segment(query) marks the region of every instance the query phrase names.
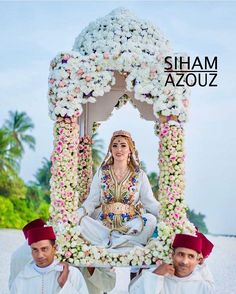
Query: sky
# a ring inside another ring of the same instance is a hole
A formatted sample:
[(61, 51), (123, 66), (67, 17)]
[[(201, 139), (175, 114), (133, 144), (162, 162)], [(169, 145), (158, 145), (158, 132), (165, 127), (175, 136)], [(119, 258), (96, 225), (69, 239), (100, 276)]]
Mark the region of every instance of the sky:
[[(36, 139), (37, 143), (35, 152), (27, 150), (21, 164), (21, 170), (20, 174), (26, 182), (34, 179), (34, 175), (41, 164), (43, 157), (49, 158), (53, 147), (53, 123), (48, 116), (47, 93), (47, 82), (50, 61), (58, 52), (71, 50), (75, 39), (82, 29), (97, 18), (102, 17), (119, 7), (124, 7), (132, 11), (137, 17), (150, 21), (160, 29), (170, 41), (171, 45), (175, 52), (185, 52), (191, 56), (201, 56), (218, 57), (218, 87), (212, 88), (193, 88), (190, 99), (189, 120), (185, 125), (186, 175), (186, 200), (189, 207), (206, 215), (206, 222), (210, 233), (236, 234), (236, 216), (235, 212), (236, 202), (235, 174), (236, 166), (236, 104), (235, 91), (236, 13), (236, 2), (230, 1), (128, 1), (119, 2), (67, 1), (25, 1), (13, 1), (0, 3), (0, 127), (8, 116), (10, 110), (26, 111), (33, 120), (35, 127), (32, 133)], [(148, 172), (153, 171), (158, 171), (158, 140), (153, 131), (154, 123), (145, 121), (140, 118), (138, 111), (128, 104), (118, 111), (114, 111), (109, 120), (103, 123), (99, 129), (99, 137), (103, 139), (106, 149), (112, 132), (118, 129), (124, 129), (131, 132), (135, 140), (141, 158), (146, 164)]]

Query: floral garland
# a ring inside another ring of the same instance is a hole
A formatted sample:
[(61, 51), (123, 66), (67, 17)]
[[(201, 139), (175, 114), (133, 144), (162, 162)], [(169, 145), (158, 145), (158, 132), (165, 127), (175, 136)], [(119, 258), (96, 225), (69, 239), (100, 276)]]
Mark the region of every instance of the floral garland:
[[(81, 104), (89, 102), (95, 102), (97, 97), (101, 96), (110, 91), (115, 82), (114, 71), (122, 73), (126, 78), (126, 87), (128, 91), (134, 91), (136, 100), (145, 101), (153, 105), (154, 114), (158, 117), (161, 114), (166, 116), (173, 115), (178, 116), (178, 121), (185, 121), (187, 117), (187, 113), (189, 90), (186, 86), (180, 87), (175, 87), (171, 84), (165, 85), (168, 74), (165, 70), (165, 64), (164, 57), (168, 55), (174, 57), (174, 55), (163, 35), (153, 26), (149, 23), (138, 20), (125, 10), (114, 10), (111, 14), (91, 24), (80, 34), (75, 43), (74, 50), (80, 51), (63, 52), (57, 55), (52, 61), (50, 66), (48, 100), (49, 100), (49, 112), (52, 119), (56, 119), (58, 115), (62, 116), (66, 115), (70, 117), (81, 113)], [(173, 75), (173, 79), (176, 84), (177, 77)]]
[(78, 156), (77, 152), (78, 148), (78, 135), (79, 127), (75, 117), (70, 118), (58, 118), (54, 128), (54, 150), (51, 158), (52, 162), (52, 166), (51, 170), (52, 176), (50, 180), (51, 190), (51, 199), (50, 214), (53, 225), (61, 222), (65, 223), (70, 222), (74, 223), (76, 220), (76, 216), (74, 213), (74, 208), (78, 206), (78, 194), (76, 190), (78, 179), (77, 166)]
[(170, 121), (166, 123), (161, 123), (158, 127), (159, 135), (160, 139), (159, 148), (160, 185), (159, 198), (161, 206), (160, 211), (160, 221), (158, 225), (158, 239), (162, 244), (163, 248), (165, 249), (163, 253), (165, 256), (169, 256), (174, 235), (177, 233), (186, 233), (195, 234), (195, 228), (193, 224), (188, 221), (186, 213), (186, 205), (184, 199), (184, 190), (185, 186), (184, 175), (184, 160), (185, 158), (183, 145), (184, 135), (183, 127), (177, 121)]
[(90, 136), (86, 136), (80, 138), (78, 150), (78, 190), (79, 200), (80, 204), (84, 202), (84, 201), (87, 197), (89, 193), (90, 186), (92, 179), (93, 175), (92, 166), (93, 165), (92, 158), (92, 140)]

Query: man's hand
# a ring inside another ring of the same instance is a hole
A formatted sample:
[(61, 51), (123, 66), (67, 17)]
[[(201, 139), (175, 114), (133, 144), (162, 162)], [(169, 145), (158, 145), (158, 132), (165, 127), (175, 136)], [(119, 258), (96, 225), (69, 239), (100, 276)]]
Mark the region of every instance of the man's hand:
[(63, 266), (63, 270), (60, 274), (58, 278), (58, 282), (61, 288), (63, 288), (63, 287), (67, 280), (69, 273), (69, 265), (66, 263), (61, 263)]
[(157, 267), (159, 268), (156, 268), (153, 272), (153, 273), (164, 276), (167, 275), (174, 275), (175, 271), (173, 265), (165, 264), (167, 263), (162, 263), (162, 264)]

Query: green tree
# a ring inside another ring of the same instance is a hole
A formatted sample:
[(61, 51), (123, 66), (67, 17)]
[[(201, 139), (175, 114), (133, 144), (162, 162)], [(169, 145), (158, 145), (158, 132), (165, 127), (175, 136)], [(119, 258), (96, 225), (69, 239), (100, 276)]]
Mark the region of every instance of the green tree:
[(159, 184), (159, 180), (158, 176), (156, 172), (151, 172), (148, 174), (148, 178), (152, 188), (153, 193), (156, 199), (158, 199)]
[(43, 190), (48, 191), (50, 190), (50, 186), (51, 170), (52, 162), (46, 158), (43, 158), (42, 165), (37, 171), (35, 175), (36, 183), (39, 187), (40, 186)]
[(204, 219), (205, 219), (206, 216), (203, 214), (199, 212), (200, 213), (195, 213), (195, 211), (190, 209), (188, 209), (187, 212), (187, 216), (190, 222), (191, 222), (197, 227), (200, 232), (204, 233), (208, 233), (208, 230)]
[(0, 172), (0, 195), (5, 196), (3, 197), (14, 198), (25, 199), (27, 188), (23, 180), (19, 177), (15, 171), (11, 172), (8, 172), (3, 170), (1, 171)]
[(104, 142), (103, 140), (98, 138), (98, 133), (94, 133), (92, 136), (92, 142), (93, 142), (92, 146), (92, 150), (93, 168), (93, 172), (95, 173), (97, 169), (100, 165), (104, 156), (104, 151), (103, 153), (104, 147)]
[(20, 151), (16, 146), (12, 144), (12, 139), (7, 130), (5, 129), (0, 129), (0, 163), (1, 171), (3, 171), (11, 173), (19, 170), (19, 165)]
[(11, 111), (9, 113), (9, 119), (6, 120), (3, 127), (8, 133), (8, 134), (11, 139), (11, 146), (19, 149), (20, 154), (22, 158), (22, 156), (25, 150), (24, 149), (24, 145), (27, 145), (30, 149), (35, 150), (35, 138), (31, 135), (29, 135), (29, 131), (33, 131), (34, 125), (31, 119), (25, 112)]

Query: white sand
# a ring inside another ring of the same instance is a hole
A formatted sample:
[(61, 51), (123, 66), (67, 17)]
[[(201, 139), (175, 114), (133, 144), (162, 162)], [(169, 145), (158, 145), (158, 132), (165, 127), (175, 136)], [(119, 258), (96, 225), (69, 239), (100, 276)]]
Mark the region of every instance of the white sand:
[[(236, 294), (236, 238), (230, 237), (214, 237), (210, 236), (209, 238), (215, 245), (214, 251), (207, 261), (215, 279), (216, 285), (216, 294)], [(17, 247), (23, 243), (24, 239), (22, 234), (20, 230), (0, 229), (0, 259), (1, 263), (0, 272), (0, 294), (8, 294), (8, 279), (9, 273), (10, 257), (12, 253)], [(129, 269), (127, 268), (122, 269), (118, 267), (117, 272), (117, 281), (115, 289), (110, 293), (115, 294), (123, 294), (128, 293), (127, 290), (129, 279)]]

